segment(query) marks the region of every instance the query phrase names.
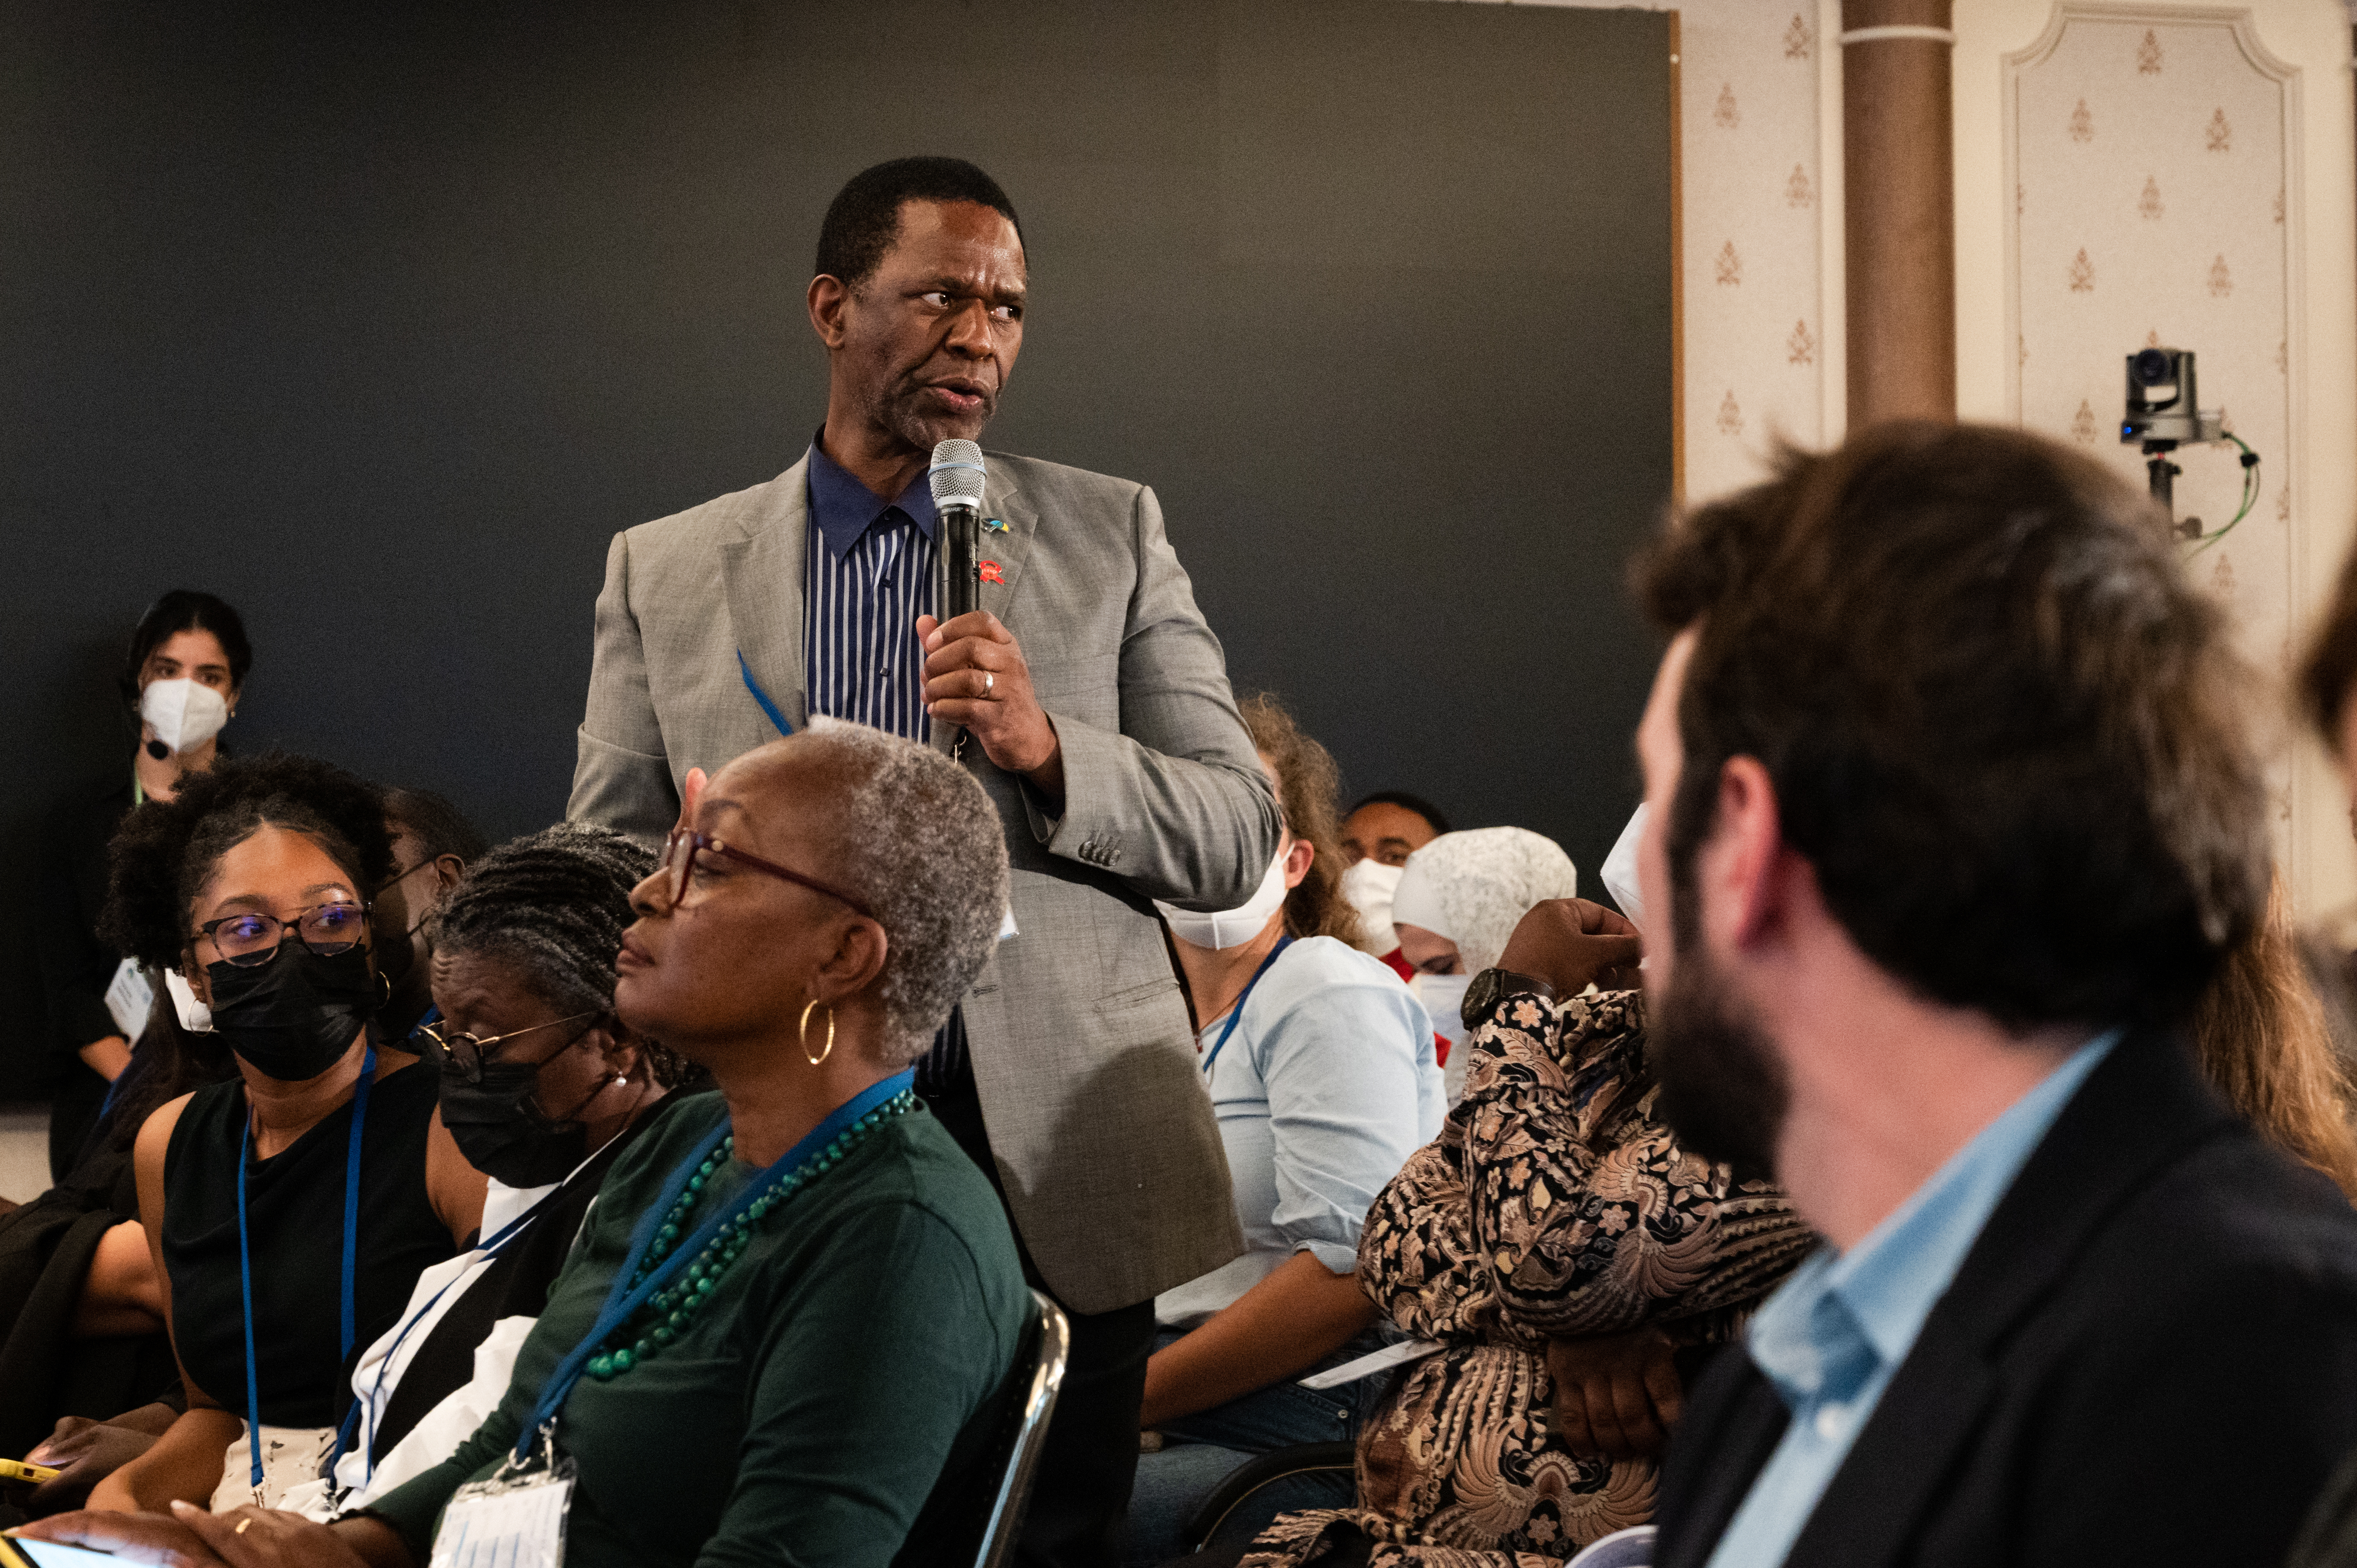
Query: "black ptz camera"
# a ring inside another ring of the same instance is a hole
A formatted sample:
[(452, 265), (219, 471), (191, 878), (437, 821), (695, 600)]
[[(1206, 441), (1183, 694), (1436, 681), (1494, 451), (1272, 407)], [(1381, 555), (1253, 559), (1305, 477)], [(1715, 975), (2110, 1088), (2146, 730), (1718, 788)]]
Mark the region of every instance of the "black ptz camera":
[(2216, 413), (2203, 414), (2197, 407), (2195, 355), (2189, 350), (2148, 347), (2127, 357), (2126, 414), (2120, 432), (2123, 444), (2142, 444), (2147, 453), (2169, 449), (2177, 445), (2217, 441), (2223, 437), (2222, 416)]
[[(2224, 429), (2222, 410), (2205, 413), (2198, 408), (2194, 352), (2154, 346), (2126, 356), (2126, 411), (2121, 428), (2121, 442), (2138, 445), (2146, 456), (2151, 496), (2169, 517), (2171, 535), (2206, 546), (2246, 517), (2257, 496), (2259, 455)], [(2168, 456), (2181, 445), (2230, 441), (2242, 449), (2239, 460), (2244, 475), (2241, 507), (2224, 528), (2206, 534), (2200, 518), (2173, 519), (2173, 479), (2183, 471)]]

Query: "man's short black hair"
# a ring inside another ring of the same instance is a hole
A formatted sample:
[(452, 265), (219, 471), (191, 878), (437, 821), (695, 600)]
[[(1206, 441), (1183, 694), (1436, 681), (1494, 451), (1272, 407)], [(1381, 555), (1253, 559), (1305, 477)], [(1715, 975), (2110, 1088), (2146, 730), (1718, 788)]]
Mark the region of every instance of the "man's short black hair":
[(909, 200), (971, 202), (995, 209), (1008, 220), (1022, 242), (1021, 224), (1008, 197), (991, 177), (970, 161), (944, 156), (914, 156), (888, 161), (859, 172), (844, 186), (830, 204), (823, 220), (816, 253), (815, 273), (838, 278), (847, 288), (856, 289), (872, 275), (898, 236), (901, 205)]
[(1451, 830), (1447, 820), (1438, 808), (1424, 799), (1409, 792), (1395, 790), (1383, 790), (1367, 794), (1352, 805), (1346, 816), (1368, 805), (1383, 804), (1405, 810), (1424, 819), (1437, 835), (1448, 834)]
[(469, 866), (489, 852), (489, 842), (454, 802), (434, 790), (394, 787), (385, 791), (386, 816), (414, 838), (426, 859), (452, 855)]

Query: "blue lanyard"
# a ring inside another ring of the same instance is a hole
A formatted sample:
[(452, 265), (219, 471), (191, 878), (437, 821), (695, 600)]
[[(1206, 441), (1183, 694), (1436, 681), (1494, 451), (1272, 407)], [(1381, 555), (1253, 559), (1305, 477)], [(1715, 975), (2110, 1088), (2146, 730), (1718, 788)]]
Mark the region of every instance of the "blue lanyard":
[[(382, 1357), (371, 1392), (365, 1402), (356, 1399), (339, 1432), (336, 1443), (321, 1470), (321, 1476), (334, 1487), (336, 1471), (344, 1455), (351, 1450), (364, 1411), (382, 1411), (384, 1380), (409, 1332), (429, 1317), (436, 1306), (453, 1287), (475, 1275), (473, 1264), (453, 1276), (416, 1312), (403, 1324)], [(479, 1262), (489, 1263), (500, 1256), (561, 1193), (562, 1183), (558, 1191), (551, 1191), (473, 1251), (479, 1254)], [(365, 1456), (366, 1480), (372, 1481), (375, 1463), (373, 1434)]]
[[(357, 1227), (364, 1122), (377, 1060), (375, 1046), (371, 1043), (366, 1049), (352, 1103), (349, 1137), (341, 1250), (339, 1368), (350, 1357), (356, 1334), (355, 1287)], [(248, 1155), (253, 1141), (251, 1109), (247, 1127), (241, 1142), (237, 1194), (251, 1483), (258, 1491), (264, 1482), (254, 1329), (247, 1195)]]
[(794, 731), (774, 701), (762, 688), (754, 676), (740, 649), (737, 656), (743, 682), (764, 714), (782, 736), (791, 736)]
[(1287, 935), (1283, 937), (1254, 972), (1236, 1001), (1226, 1024), (1201, 1068), (1207, 1080), (1220, 1054), (1238, 1026), (1246, 1002), (1260, 980), (1294, 939)]
[(528, 1463), (536, 1434), (555, 1418), (597, 1348), (662, 1287), (692, 1263), (716, 1235), (857, 1120), (913, 1084), (913, 1067), (877, 1082), (839, 1108), (743, 1188), (723, 1208), (684, 1239), (633, 1289), (630, 1282), (651, 1247), (655, 1231), (663, 1224), (698, 1167), (732, 1130), (724, 1120), (673, 1170), (661, 1196), (643, 1212), (633, 1232), (630, 1252), (615, 1274), (605, 1303), (590, 1330), (551, 1374), (516, 1444), (513, 1459), (519, 1466)]

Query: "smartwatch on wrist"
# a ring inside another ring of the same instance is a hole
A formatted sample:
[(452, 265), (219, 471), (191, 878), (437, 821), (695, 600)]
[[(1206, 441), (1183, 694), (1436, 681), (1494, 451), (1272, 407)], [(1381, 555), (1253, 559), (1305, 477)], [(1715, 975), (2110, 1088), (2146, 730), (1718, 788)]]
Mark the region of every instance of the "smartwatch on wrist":
[(1525, 993), (1537, 993), (1551, 1002), (1557, 1000), (1556, 989), (1543, 979), (1493, 966), (1478, 973), (1469, 985), (1460, 1007), (1460, 1017), (1468, 1030), (1475, 1027), (1494, 1010), (1500, 1001), (1507, 995)]

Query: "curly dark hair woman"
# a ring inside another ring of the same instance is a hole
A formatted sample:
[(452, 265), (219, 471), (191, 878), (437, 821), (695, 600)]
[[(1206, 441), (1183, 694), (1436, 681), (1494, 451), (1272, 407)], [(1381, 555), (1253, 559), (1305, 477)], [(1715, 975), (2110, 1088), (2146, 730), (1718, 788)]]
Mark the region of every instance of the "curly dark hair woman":
[[(236, 1075), (162, 1104), (142, 1125), (134, 1150), (140, 1220), (168, 1290), (165, 1310), (186, 1383), (188, 1409), (145, 1454), (100, 1483), (91, 1498), (97, 1508), (160, 1509), (171, 1500), (277, 1503), (288, 1483), (308, 1478), (331, 1436), (339, 1373), (349, 1354), (381, 1333), (423, 1270), (449, 1257), (479, 1223), (484, 1182), (444, 1140), (430, 1140), (436, 1076), (406, 1053), (376, 1050), (366, 1027), (389, 989), (377, 970), (367, 895), (393, 867), (382, 790), (321, 759), (277, 754), (223, 760), (185, 780), (176, 797), (135, 809), (111, 848), (111, 886), (100, 929), (119, 950), (186, 986), (188, 1026), (227, 1047)], [(249, 1362), (247, 1344), (271, 1348)]]
[(110, 846), (110, 897), (101, 916), (101, 935), (126, 956), (159, 968), (178, 969), (188, 949), (188, 906), (225, 852), (264, 825), (306, 833), (360, 886), (376, 886), (391, 874), (393, 862), (382, 789), (332, 764), (308, 757), (275, 752), (248, 758), (224, 759), (212, 769), (188, 779), (173, 801), (152, 800), (128, 817)]
[(480, 1241), (468, 1253), (421, 1274), (398, 1323), (361, 1356), (350, 1378), (359, 1420), (322, 1484), (296, 1490), (287, 1505), (317, 1520), (362, 1509), (450, 1455), (505, 1393), (520, 1341), (513, 1324), (538, 1318), (607, 1173), (628, 1147), (669, 1109), (686, 1064), (621, 1021), (614, 1010), (617, 960), (634, 914), (630, 897), (656, 865), (652, 853), (601, 827), (561, 823), (483, 854), (433, 918), (433, 991), (440, 1016), (419, 1032), (440, 1075), (440, 1116), (460, 1152), (490, 1179)]

